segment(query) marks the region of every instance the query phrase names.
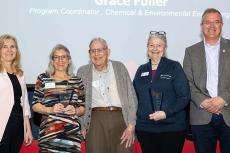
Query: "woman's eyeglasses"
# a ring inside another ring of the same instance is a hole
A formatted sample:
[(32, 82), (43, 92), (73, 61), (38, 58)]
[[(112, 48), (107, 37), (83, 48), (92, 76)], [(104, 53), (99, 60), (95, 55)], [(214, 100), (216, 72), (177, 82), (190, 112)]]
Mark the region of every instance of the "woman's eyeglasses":
[(55, 55), (51, 58), (55, 61), (62, 60), (66, 60), (70, 57), (68, 55), (64, 55), (60, 56)]

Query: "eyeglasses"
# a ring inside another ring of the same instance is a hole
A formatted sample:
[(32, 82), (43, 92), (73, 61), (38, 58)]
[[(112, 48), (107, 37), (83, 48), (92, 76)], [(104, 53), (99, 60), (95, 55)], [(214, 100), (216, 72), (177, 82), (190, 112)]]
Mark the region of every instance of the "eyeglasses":
[(209, 25), (215, 25), (215, 26), (220, 24), (223, 23), (219, 20), (212, 21), (206, 20), (208, 21), (203, 21), (202, 24)]
[(95, 54), (97, 52), (99, 54), (105, 53), (103, 52), (108, 48), (99, 48), (97, 49), (90, 49), (89, 52), (91, 54)]
[(68, 55), (64, 55), (60, 56), (55, 55), (54, 57), (53, 55), (53, 60), (55, 61), (62, 60), (66, 60), (70, 57)]
[(166, 36), (166, 32), (164, 31), (150, 31), (149, 35), (151, 36), (154, 35), (161, 35), (165, 37)]

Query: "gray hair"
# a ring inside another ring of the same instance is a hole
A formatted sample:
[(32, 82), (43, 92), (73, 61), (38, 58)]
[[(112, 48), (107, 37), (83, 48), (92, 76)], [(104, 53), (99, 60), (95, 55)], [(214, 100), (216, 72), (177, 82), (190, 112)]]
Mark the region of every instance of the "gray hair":
[(164, 32), (166, 34), (161, 34), (160, 32), (156, 32), (152, 33), (150, 31), (149, 37), (147, 43), (148, 46), (151, 40), (156, 38), (161, 39), (164, 43), (164, 44), (167, 49), (167, 42), (166, 33)]
[(223, 19), (222, 15), (219, 10), (218, 10), (214, 8), (207, 8), (202, 15), (201, 25), (204, 21), (204, 18), (207, 14), (212, 13), (218, 13), (220, 17), (221, 23), (223, 23)]
[(54, 66), (53, 65), (53, 58), (55, 51), (59, 50), (61, 49), (65, 51), (69, 59), (69, 64), (67, 70), (67, 74), (71, 76), (75, 75), (73, 73), (74, 68), (71, 57), (69, 49), (65, 46), (61, 44), (57, 44), (52, 50), (52, 51), (49, 56), (49, 62), (47, 71), (46, 71), (50, 76), (54, 74), (55, 70)]
[(97, 38), (94, 38), (90, 41), (89, 48), (91, 48), (92, 44), (98, 41), (107, 49), (108, 48), (108, 44), (107, 44), (106, 40), (100, 37), (95, 37)]

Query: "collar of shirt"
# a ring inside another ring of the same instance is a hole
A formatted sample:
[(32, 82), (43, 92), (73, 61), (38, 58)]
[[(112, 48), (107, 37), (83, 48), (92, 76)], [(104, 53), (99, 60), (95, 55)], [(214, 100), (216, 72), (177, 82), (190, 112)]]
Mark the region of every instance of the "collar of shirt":
[(206, 42), (205, 38), (203, 39), (204, 41), (204, 45), (208, 47), (212, 47), (220, 45), (220, 37), (219, 39), (216, 43), (215, 45), (210, 45), (210, 44)]
[[(204, 43), (206, 58), (206, 60), (213, 60), (217, 62), (219, 61), (219, 57), (220, 45), (220, 38), (215, 45), (211, 45), (206, 42), (204, 38)], [(209, 58), (211, 59), (208, 59)]]
[(99, 74), (108, 73), (110, 69), (111, 65), (111, 61), (108, 61), (108, 63), (106, 69), (102, 70), (103, 71), (98, 71), (95, 67), (93, 63), (93, 71), (97, 74)]

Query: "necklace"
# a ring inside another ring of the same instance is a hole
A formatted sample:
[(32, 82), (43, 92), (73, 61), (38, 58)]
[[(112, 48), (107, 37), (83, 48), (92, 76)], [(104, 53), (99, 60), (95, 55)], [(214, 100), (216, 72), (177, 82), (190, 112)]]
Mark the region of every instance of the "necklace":
[(151, 61), (151, 65), (153, 66), (157, 66), (159, 64), (160, 60), (157, 60), (156, 62), (152, 60)]
[(159, 62), (155, 63), (151, 62), (152, 66), (156, 66), (160, 63)]

